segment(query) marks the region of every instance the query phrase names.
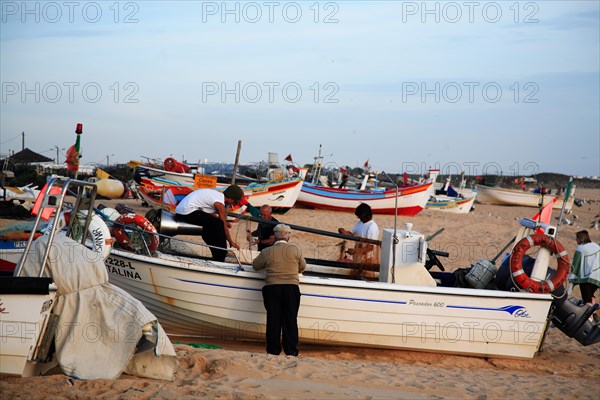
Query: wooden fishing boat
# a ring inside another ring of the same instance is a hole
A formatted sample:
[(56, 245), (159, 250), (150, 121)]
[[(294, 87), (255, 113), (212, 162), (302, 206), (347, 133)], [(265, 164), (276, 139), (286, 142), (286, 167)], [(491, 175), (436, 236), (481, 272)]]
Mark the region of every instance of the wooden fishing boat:
[(436, 169), (430, 169), (429, 173), (430, 179), (434, 181), (434, 185), (430, 199), (427, 203), (426, 208), (429, 209), (453, 213), (467, 213), (471, 211), (476, 197), (476, 193), (472, 193), (468, 196), (463, 194), (465, 183), (464, 174), (461, 175), (461, 181), (457, 192), (450, 183), (450, 177), (443, 185), (439, 186), (435, 183), (440, 171)]
[(327, 188), (310, 183), (304, 182), (298, 199), (297, 204), (305, 207), (340, 211), (353, 212), (360, 203), (366, 203), (371, 207), (374, 214), (393, 214), (410, 216), (415, 215), (424, 209), (430, 197), (431, 182), (398, 189), (366, 190), (358, 190)]
[[(241, 187), (249, 203), (255, 207), (260, 207), (263, 205), (270, 205), (275, 213), (285, 213), (295, 205), (303, 183), (300, 179), (293, 179), (276, 182), (254, 183)], [(170, 211), (174, 211), (175, 206), (181, 199), (194, 190), (193, 187), (177, 185), (157, 185), (156, 181), (145, 178), (141, 180), (142, 185), (138, 186), (137, 190), (141, 197), (150, 205), (154, 207), (159, 207), (163, 202), (162, 198), (163, 194), (168, 192), (169, 199), (166, 203)], [(215, 190), (225, 190), (229, 184), (217, 184)]]
[(142, 199), (144, 201), (150, 206), (154, 208), (164, 207), (171, 212), (174, 212), (177, 204), (186, 196), (193, 191), (193, 188), (186, 186), (175, 186), (171, 185), (167, 186), (157, 186), (148, 181), (147, 183), (137, 186), (136, 190)]
[(435, 210), (453, 213), (468, 213), (472, 208), (475, 201), (475, 196), (468, 198), (451, 197), (447, 196), (439, 195), (432, 195), (426, 205), (427, 209)]
[[(153, 180), (155, 184), (170, 185), (194, 186), (195, 173), (189, 169), (185, 172), (181, 169), (173, 170), (171, 171), (154, 166), (144, 165), (142, 164), (135, 167), (134, 173), (137, 181), (138, 179), (145, 178)], [(241, 185), (246, 185), (252, 183), (260, 183), (261, 181), (252, 178), (239, 175), (236, 175), (236, 182)], [(215, 175), (219, 183), (226, 183), (231, 181), (231, 177), (223, 175)]]
[[(563, 205), (563, 196), (558, 196), (550, 194), (544, 194), (527, 191), (480, 185), (477, 185), (478, 192), (476, 202), (483, 204), (510, 205), (516, 206), (539, 207), (542, 201), (544, 206), (552, 202), (555, 197), (557, 200), (552, 207), (555, 209), (562, 209)], [(574, 202), (574, 186), (571, 194), (565, 205), (565, 210), (571, 210)]]

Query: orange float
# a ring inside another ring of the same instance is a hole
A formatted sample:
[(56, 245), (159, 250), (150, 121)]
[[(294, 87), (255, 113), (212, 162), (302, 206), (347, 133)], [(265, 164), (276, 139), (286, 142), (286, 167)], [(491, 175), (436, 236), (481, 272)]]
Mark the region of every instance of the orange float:
[[(510, 269), (513, 280), (517, 286), (525, 290), (536, 293), (550, 293), (560, 286), (566, 281), (570, 267), (570, 262), (567, 253), (562, 244), (555, 239), (543, 234), (533, 234), (520, 240), (515, 246), (511, 254), (510, 265)], [(547, 249), (556, 255), (558, 265), (557, 270), (552, 277), (542, 281), (532, 279), (524, 272), (522, 263), (525, 252), (535, 246), (539, 246)]]
[(115, 221), (115, 226), (113, 230), (113, 234), (115, 238), (125, 249), (132, 250), (130, 237), (125, 231), (125, 226), (130, 225), (134, 225), (149, 233), (150, 238), (150, 242), (148, 245), (149, 252), (153, 252), (158, 248), (159, 240), (156, 229), (148, 219), (141, 215), (131, 213), (123, 215)]

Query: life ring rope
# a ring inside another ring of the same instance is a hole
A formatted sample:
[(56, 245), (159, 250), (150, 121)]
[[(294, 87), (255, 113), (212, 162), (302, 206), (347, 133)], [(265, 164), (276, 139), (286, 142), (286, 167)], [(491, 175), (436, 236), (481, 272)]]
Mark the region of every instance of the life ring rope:
[[(125, 228), (129, 226), (135, 225), (147, 234), (142, 236), (143, 241), (151, 253), (155, 251), (158, 247), (159, 241), (159, 237), (156, 229), (150, 221), (141, 215), (132, 213), (128, 214), (121, 215), (114, 223), (113, 234), (115, 238), (124, 249), (136, 251), (136, 247), (135, 238), (132, 242), (132, 237), (127, 233)], [(146, 236), (149, 236), (149, 243), (146, 239)]]
[[(511, 254), (510, 263), (510, 275), (513, 282), (516, 286), (524, 290), (536, 293), (551, 293), (564, 284), (567, 278), (570, 268), (570, 263), (567, 252), (561, 243), (555, 239), (543, 234), (534, 234), (521, 239), (515, 246)], [(522, 263), (525, 254), (531, 247), (539, 246), (547, 249), (552, 253), (557, 260), (557, 270), (552, 277), (542, 281), (532, 279), (525, 273)]]

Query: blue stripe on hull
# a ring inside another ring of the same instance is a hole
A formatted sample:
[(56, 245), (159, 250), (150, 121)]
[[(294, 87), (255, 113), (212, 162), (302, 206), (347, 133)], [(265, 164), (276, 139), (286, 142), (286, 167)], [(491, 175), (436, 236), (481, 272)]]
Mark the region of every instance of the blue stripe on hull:
[[(406, 301), (383, 300), (352, 297), (332, 296), (313, 294), (308, 294), (302, 293), (302, 296), (329, 299), (335, 299), (353, 301), (367, 302), (406, 305)], [(525, 306), (513, 305), (496, 308), (447, 305), (446, 308), (453, 309), (478, 310), (483, 311), (506, 312), (513, 316), (517, 311), (525, 309)], [(261, 289), (252, 288), (230, 285), (202, 282), (177, 278), (176, 279), (183, 282), (209, 286), (226, 288), (231, 289), (257, 292), (261, 292)]]

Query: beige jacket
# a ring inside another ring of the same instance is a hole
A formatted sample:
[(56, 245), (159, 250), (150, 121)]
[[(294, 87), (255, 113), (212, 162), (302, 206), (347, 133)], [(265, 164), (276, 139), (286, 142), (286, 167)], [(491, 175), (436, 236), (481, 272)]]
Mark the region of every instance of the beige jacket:
[(274, 245), (263, 250), (253, 261), (252, 266), (256, 272), (266, 268), (266, 285), (285, 284), (299, 284), (299, 278), (298, 274), (303, 272), (306, 267), (306, 262), (299, 247), (293, 244), (290, 244), (285, 241), (277, 241)]

